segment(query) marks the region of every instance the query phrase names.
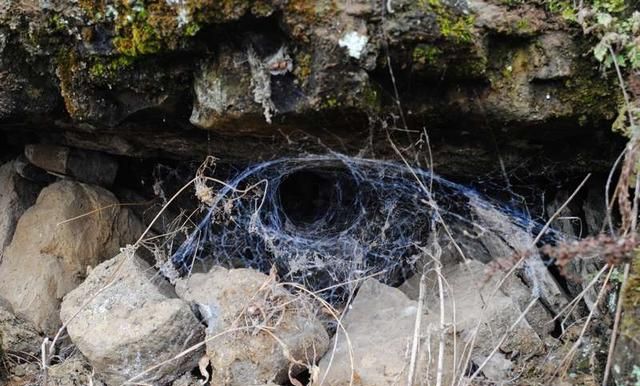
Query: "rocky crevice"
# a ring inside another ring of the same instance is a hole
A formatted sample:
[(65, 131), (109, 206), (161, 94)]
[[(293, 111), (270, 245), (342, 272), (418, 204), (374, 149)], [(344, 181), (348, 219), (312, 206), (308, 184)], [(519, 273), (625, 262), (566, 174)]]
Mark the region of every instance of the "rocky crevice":
[(566, 150), (552, 144), (584, 138), (603, 137), (580, 149), (596, 164), (613, 156), (607, 147), (609, 123), (615, 118), (617, 90), (601, 77), (596, 65), (582, 55), (588, 45), (570, 25), (535, 2), (512, 7), (504, 2), (394, 1), (390, 10), (381, 3), (351, 2), (346, 5), (327, 1), (308, 6), (297, 2), (237, 2), (222, 6), (206, 2), (138, 2), (82, 2), (70, 7), (52, 1), (47, 8), (11, 2), (0, 10), (2, 44), (0, 126), (13, 143), (46, 142), (136, 157), (189, 158), (211, 154), (230, 162), (245, 162), (329, 148), (352, 154), (370, 146), (381, 157), (390, 156), (384, 127), (405, 125), (419, 133), (398, 141), (416, 141), (423, 126), (433, 138), (438, 159), (468, 168), (448, 145), (454, 141), (479, 157), (490, 158), (496, 140), (502, 152), (551, 157)]

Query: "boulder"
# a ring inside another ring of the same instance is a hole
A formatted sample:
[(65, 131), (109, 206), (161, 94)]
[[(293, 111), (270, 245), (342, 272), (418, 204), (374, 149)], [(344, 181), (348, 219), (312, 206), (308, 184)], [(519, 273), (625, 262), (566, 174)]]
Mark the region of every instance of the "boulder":
[[(407, 382), (418, 307), (417, 301), (411, 299), (400, 290), (369, 279), (363, 283), (342, 321), (350, 341), (353, 358), (353, 374), (345, 332), (339, 329), (337, 334), (334, 351), (327, 353), (320, 363), (319, 375), (316, 384), (335, 386), (349, 385), (351, 377), (358, 380), (362, 386), (384, 386)], [(443, 269), (442, 274), (446, 280), (444, 292), (444, 359), (442, 371), (445, 384), (452, 383), (452, 378), (465, 371), (461, 366), (461, 353), (468, 353), (468, 344), (472, 345), (470, 363), (478, 367), (486, 359), (503, 336), (520, 316), (521, 310), (515, 300), (499, 291), (494, 294), (491, 286), (483, 287), (484, 278), (484, 264), (470, 260), (467, 264), (456, 264)], [(424, 379), (434, 383), (437, 367), (438, 345), (442, 330), (440, 326), (440, 301), (438, 295), (437, 276), (432, 272), (426, 276), (427, 293), (421, 323), (414, 381)], [(525, 352), (529, 354), (541, 353), (544, 343), (524, 318), (516, 326), (500, 347), (499, 353)], [(509, 377), (513, 364), (508, 357), (500, 354), (489, 359), (482, 375), (491, 382), (499, 382)], [(418, 277), (402, 287), (417, 298)]]
[(6, 247), (11, 242), (18, 220), (25, 210), (35, 203), (40, 187), (36, 184), (30, 182), (22, 178), (16, 173), (14, 160), (0, 166), (0, 212), (2, 215), (0, 217), (0, 262), (2, 259), (3, 252)]
[[(196, 366), (203, 353), (203, 349), (196, 350), (175, 360), (170, 360), (188, 348), (202, 341), (204, 329), (186, 302), (176, 297), (171, 285), (155, 273), (151, 266), (133, 254), (125, 252), (101, 264), (92, 271), (86, 281), (64, 298), (61, 309), (61, 318), (66, 323), (70, 339), (88, 359), (99, 377), (108, 385), (119, 385), (129, 380), (146, 384), (167, 384)], [(169, 360), (167, 364), (146, 372), (149, 368)]]
[(83, 182), (106, 186), (110, 186), (114, 182), (118, 168), (118, 163), (114, 158), (103, 153), (60, 146), (36, 144), (25, 145), (24, 153), (27, 159), (34, 165), (42, 169), (61, 175), (66, 175)]
[(141, 223), (128, 211), (118, 206), (118, 201), (113, 194), (102, 188), (70, 181), (60, 181), (42, 190), (35, 205), (28, 209), (19, 220), (12, 242), (6, 249), (0, 271), (0, 295), (8, 300), (17, 314), (33, 322), (39, 330), (52, 334), (60, 327), (59, 306), (63, 296), (82, 282), (88, 267), (94, 266), (117, 253), (120, 247), (135, 241), (142, 231)]
[[(417, 310), (417, 302), (410, 299), (398, 289), (387, 286), (373, 279), (369, 279), (363, 283), (342, 322), (348, 336), (348, 343), (344, 331), (339, 329), (334, 340), (335, 349), (327, 353), (319, 363), (319, 376), (314, 385), (340, 386), (350, 385), (353, 378), (353, 384), (365, 386), (386, 386), (406, 383), (409, 359), (407, 348), (411, 347)], [(349, 343), (350, 341), (353, 360), (351, 364)]]
[(197, 306), (207, 325), (207, 352), (212, 368), (211, 385), (243, 385), (266, 384), (272, 381), (279, 383), (288, 380), (288, 373), (296, 374), (303, 368), (294, 364), (293, 360), (311, 365), (327, 350), (329, 342), (327, 333), (315, 314), (310, 302), (301, 296), (294, 296), (276, 283), (274, 278), (250, 269), (227, 269), (215, 267), (207, 273), (197, 273), (177, 283), (176, 290), (181, 297)]
[(34, 165), (28, 160), (24, 154), (19, 155), (14, 162), (16, 173), (27, 180), (38, 183), (43, 185), (47, 185), (55, 181), (57, 177), (49, 172), (41, 168)]

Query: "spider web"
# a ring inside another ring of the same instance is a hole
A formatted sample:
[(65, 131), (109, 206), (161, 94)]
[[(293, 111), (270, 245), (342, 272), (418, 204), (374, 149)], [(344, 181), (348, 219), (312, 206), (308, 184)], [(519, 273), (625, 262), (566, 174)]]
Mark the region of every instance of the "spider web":
[[(212, 264), (230, 267), (248, 267), (267, 272), (274, 266), (283, 280), (297, 282), (312, 290), (332, 289), (321, 293), (331, 302), (341, 302), (358, 279), (373, 275), (379, 280), (391, 284), (399, 284), (416, 270), (416, 264), (423, 264), (424, 251), (437, 239), (455, 245), (459, 259), (472, 258), (487, 261), (494, 253), (483, 240), (500, 240), (512, 253), (531, 246), (531, 234), (540, 230), (541, 225), (522, 212), (485, 197), (475, 189), (449, 181), (426, 170), (393, 161), (352, 157), (337, 153), (310, 155), (266, 161), (248, 167), (229, 180), (212, 183), (212, 179), (201, 178), (196, 185), (197, 195), (207, 206), (200, 221), (170, 259), (170, 264), (163, 271), (171, 280), (172, 273), (189, 274), (196, 264)], [(311, 198), (288, 195), (287, 190), (304, 189), (302, 175), (311, 176), (317, 181), (312, 187)], [(299, 207), (311, 208), (310, 213), (299, 215)], [(556, 231), (550, 230), (547, 236), (554, 237)]]

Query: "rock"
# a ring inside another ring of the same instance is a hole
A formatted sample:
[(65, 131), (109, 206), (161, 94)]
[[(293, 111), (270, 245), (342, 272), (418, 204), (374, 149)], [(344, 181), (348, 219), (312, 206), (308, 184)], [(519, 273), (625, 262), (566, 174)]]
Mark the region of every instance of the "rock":
[(0, 297), (0, 385), (4, 381), (10, 381), (9, 385), (15, 384), (17, 385), (28, 384), (35, 376), (39, 371), (39, 366), (37, 358), (40, 358), (40, 348), (44, 338), (39, 333), (32, 324), (14, 315), (10, 304), (5, 300)]
[(0, 217), (0, 262), (2, 261), (3, 251), (10, 243), (14, 233), (18, 220), (25, 210), (35, 203), (40, 187), (40, 186), (22, 178), (15, 172), (15, 161), (0, 166), (0, 213), (3, 213)]
[[(578, 239), (587, 235), (587, 231), (591, 235), (600, 233), (600, 229), (596, 230), (591, 226), (598, 221), (602, 226), (602, 221), (606, 216), (603, 202), (592, 203), (594, 191), (592, 187), (587, 193), (587, 198), (581, 209), (570, 203), (559, 213), (557, 219), (551, 224), (555, 229), (559, 230), (568, 241)], [(582, 293), (591, 280), (604, 265), (604, 260), (598, 256), (580, 256), (571, 260), (564, 266), (562, 274), (566, 280), (565, 284), (571, 297), (573, 298), (582, 294), (584, 302), (589, 310), (593, 309), (596, 303), (598, 288), (594, 286)], [(547, 217), (551, 218), (569, 198), (571, 192), (561, 191), (546, 205)], [(585, 218), (584, 230), (581, 218), (573, 213), (579, 214), (582, 208)], [(593, 204), (597, 205), (593, 209), (589, 206)], [(591, 233), (592, 228), (596, 233)]]
[(515, 364), (510, 360), (506, 358), (506, 355), (501, 352), (496, 352), (489, 360), (485, 366), (483, 367), (482, 372), (486, 378), (492, 381), (497, 382), (505, 382), (509, 380), (511, 372)]
[(50, 366), (48, 371), (47, 386), (84, 386), (88, 385), (99, 386), (106, 386), (105, 384), (96, 378), (91, 367), (86, 358), (85, 358), (80, 354), (76, 354), (68, 358), (67, 358), (61, 363)]
[(615, 349), (612, 368), (612, 373), (615, 384), (624, 385), (635, 385), (639, 378), (640, 364), (639, 360), (640, 346), (640, 290), (640, 257), (635, 257), (631, 265), (628, 279), (624, 285), (624, 294), (622, 300), (622, 317), (620, 323), (620, 330)]
[(41, 349), (43, 338), (33, 325), (29, 322), (22, 319), (13, 314), (13, 310), (8, 302), (0, 298), (0, 351), (5, 353), (10, 352), (22, 356), (34, 356), (38, 357)]
[[(380, 386), (393, 385), (406, 382), (407, 377), (408, 349), (411, 345), (418, 306), (416, 302), (410, 299), (398, 289), (387, 286), (369, 278), (362, 285), (342, 322), (351, 343), (353, 354), (353, 374), (354, 384), (364, 386)], [(314, 385), (343, 386), (349, 385), (352, 375), (352, 368), (349, 352), (349, 345), (346, 340), (344, 331), (339, 329), (336, 336), (337, 344), (334, 350), (328, 352), (319, 363), (319, 376)]]
[[(303, 296), (296, 297), (275, 283), (273, 278), (251, 269), (227, 269), (215, 267), (207, 273), (197, 273), (177, 283), (176, 290), (181, 297), (197, 306), (207, 323), (207, 352), (212, 368), (211, 385), (248, 385), (286, 381), (290, 370), (293, 376), (303, 369), (291, 363), (291, 358), (311, 365), (328, 349), (329, 339), (327, 333)], [(234, 332), (234, 328), (242, 329)]]
[(194, 125), (205, 128), (210, 128), (220, 123), (232, 121), (250, 112), (254, 115), (256, 120), (262, 119), (262, 107), (254, 101), (251, 95), (251, 74), (246, 53), (232, 50), (230, 46), (222, 46), (220, 50), (222, 55), (216, 56), (216, 62), (204, 62), (200, 64), (200, 69), (196, 74), (194, 81), (194, 87), (195, 99), (190, 121)]
[[(533, 237), (529, 232), (517, 227), (505, 213), (483, 204), (479, 201), (470, 202), (475, 216), (482, 218), (484, 225), (493, 230), (478, 238), (481, 244), (488, 252), (481, 261), (486, 263), (492, 260), (501, 259), (513, 261), (524, 252), (530, 253), (512, 276), (507, 281), (505, 290), (521, 309), (527, 307), (533, 293), (540, 298), (527, 315), (526, 319), (539, 335), (545, 336), (553, 330), (553, 324), (548, 322), (551, 314), (556, 314), (568, 304), (569, 299), (564, 290), (552, 275), (539, 253), (532, 253)], [(474, 259), (479, 258), (472, 250), (468, 257)], [(479, 272), (476, 273), (480, 282), (484, 281)], [(466, 235), (465, 242), (471, 238)]]
[[(410, 360), (410, 348), (413, 341), (418, 304), (399, 290), (370, 279), (363, 283), (343, 321), (353, 349), (354, 365), (354, 376), (362, 386), (396, 385), (399, 381), (406, 382)], [(475, 261), (470, 261), (466, 264), (453, 265), (443, 270), (446, 286), (444, 299), (445, 309), (444, 321), (446, 326), (443, 377), (445, 384), (451, 383), (453, 375), (465, 370), (458, 368), (456, 372), (452, 367), (455, 351), (460, 355), (468, 344), (474, 344), (469, 360), (477, 366), (485, 360), (522, 311), (514, 299), (500, 291), (491, 297), (493, 286), (481, 287), (484, 280), (484, 265)], [(421, 324), (421, 335), (415, 379), (435, 382), (436, 362), (440, 332), (440, 306), (436, 278), (432, 272), (427, 277), (427, 294)], [(349, 385), (351, 374), (348, 346), (343, 332), (339, 329), (335, 354), (330, 352), (320, 361), (319, 382), (333, 386)], [(502, 353), (519, 352), (530, 354), (540, 354), (544, 347), (542, 340), (524, 318), (500, 347)], [(498, 355), (489, 359), (484, 377), (491, 381), (499, 381), (510, 376), (511, 360)], [(452, 304), (455, 299), (455, 324)], [(454, 349), (453, 330), (457, 337)], [(461, 358), (457, 356), (456, 362), (459, 367)], [(414, 278), (413, 286), (418, 287)]]
[(24, 153), (27, 159), (34, 165), (45, 170), (59, 174), (72, 177), (82, 182), (106, 186), (110, 186), (115, 179), (118, 168), (118, 164), (116, 160), (106, 154), (60, 146), (31, 144), (32, 145), (26, 145)]
[(29, 162), (29, 160), (22, 153), (15, 161), (15, 169), (18, 175), (22, 177), (27, 180), (43, 184), (50, 184), (56, 180), (56, 176), (49, 173), (45, 170), (38, 167)]
[[(494, 290), (501, 278), (497, 275), (487, 277), (486, 266), (476, 261), (470, 260), (465, 263), (461, 263), (443, 268), (443, 275), (448, 284), (448, 289), (445, 293), (445, 303), (447, 307), (447, 315), (451, 315), (450, 302), (455, 299), (456, 309), (456, 320), (457, 330), (463, 336), (467, 335), (480, 322), (476, 347), (477, 351), (484, 355), (488, 354), (505, 332), (518, 318), (525, 308), (520, 302), (522, 287), (529, 293), (529, 301), (533, 299), (533, 290), (523, 286), (518, 290), (518, 280), (511, 283), (507, 280), (499, 290)], [(515, 351), (531, 353), (539, 353), (543, 347), (541, 336), (535, 332), (525, 317), (517, 326), (502, 346), (503, 352), (511, 352)], [(436, 291), (430, 290), (426, 303), (426, 308), (433, 310), (438, 308), (439, 302)], [(435, 279), (432, 274), (428, 279), (430, 283), (435, 283)], [(547, 324), (551, 319), (551, 315), (547, 314)]]
[(70, 181), (61, 181), (43, 189), (34, 205), (25, 212), (18, 222), (12, 242), (6, 249), (0, 269), (0, 295), (8, 300), (17, 314), (33, 322), (39, 330), (53, 335), (60, 325), (58, 313), (59, 305), (63, 296), (83, 281), (88, 267), (96, 265), (118, 251), (121, 246), (135, 241), (142, 231), (141, 223), (126, 209), (119, 207), (117, 199), (105, 189)]
[[(481, 0), (420, 2), (401, 0), (385, 3), (322, 1), (318, 4), (278, 1), (220, 3), (212, 0), (156, 2), (134, 6), (125, 1), (69, 3), (61, 0), (49, 0), (44, 7), (28, 6), (29, 2), (9, 2), (0, 13), (0, 117), (12, 121), (10, 129), (48, 142), (134, 156), (154, 157), (158, 154), (191, 158), (196, 154), (215, 153), (222, 160), (254, 160), (316, 150), (318, 144), (344, 146), (354, 153), (373, 142), (373, 146), (386, 145), (386, 137), (369, 138), (369, 117), (398, 113), (388, 71), (393, 68), (395, 82), (410, 128), (421, 127), (427, 119), (434, 130), (460, 138), (472, 134), (464, 142), (487, 157), (495, 156), (493, 147), (479, 145), (489, 127), (510, 128), (496, 131), (502, 152), (526, 149), (512, 131), (525, 132), (536, 145), (550, 133), (568, 133), (576, 139), (597, 133), (593, 128), (614, 117), (617, 87), (609, 87), (585, 53), (585, 42), (561, 16), (538, 2)], [(321, 140), (291, 141), (291, 135), (303, 132)], [(461, 154), (459, 162), (478, 168), (477, 158)], [(210, 134), (195, 129), (206, 128), (224, 136), (206, 140)], [(248, 139), (270, 143), (248, 145)], [(591, 154), (602, 157), (597, 148)], [(245, 24), (248, 17), (257, 22)], [(251, 49), (255, 60), (249, 61)]]
[(191, 373), (187, 373), (182, 376), (174, 381), (171, 386), (201, 386), (201, 383), (199, 383), (198, 379), (194, 377)]
[[(185, 301), (176, 298), (172, 287), (145, 262), (134, 255), (125, 252), (97, 266), (83, 283), (64, 298), (61, 310), (61, 319), (68, 324), (67, 330), (72, 341), (89, 361), (99, 377), (108, 385), (119, 385), (130, 379), (147, 384), (163, 384), (168, 383), (196, 366), (204, 349), (196, 350), (159, 368), (143, 373), (147, 369), (170, 359), (192, 346), (201, 342), (204, 334), (203, 328)], [(97, 293), (114, 279), (115, 281), (99, 293)]]

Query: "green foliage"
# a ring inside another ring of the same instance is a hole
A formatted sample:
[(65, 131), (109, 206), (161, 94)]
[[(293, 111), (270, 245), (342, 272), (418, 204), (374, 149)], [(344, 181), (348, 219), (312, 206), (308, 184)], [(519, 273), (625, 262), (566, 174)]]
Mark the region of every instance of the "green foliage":
[[(560, 13), (567, 19), (580, 25), (584, 33), (595, 38), (597, 42), (591, 50), (595, 58), (601, 65), (603, 71), (612, 70), (615, 66), (615, 71), (620, 73), (622, 80), (629, 72), (640, 70), (640, 11), (631, 5), (635, 1), (615, 0), (592, 0), (580, 2), (581, 8), (575, 8), (572, 2), (560, 0), (546, 0), (547, 9)], [(636, 123), (640, 121), (640, 107), (637, 102), (627, 101), (618, 108), (618, 117), (613, 124), (612, 129), (629, 137), (633, 137), (639, 129)], [(620, 86), (625, 87), (624, 83)]]
[(551, 12), (561, 13), (565, 18), (579, 24), (585, 32), (597, 38), (598, 42), (593, 49), (594, 58), (602, 64), (604, 70), (612, 68), (615, 62), (620, 68), (640, 69), (640, 12), (627, 6), (624, 0), (594, 0), (584, 2), (582, 9), (575, 9), (571, 2), (559, 0), (547, 0), (546, 5)]

